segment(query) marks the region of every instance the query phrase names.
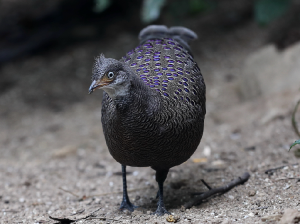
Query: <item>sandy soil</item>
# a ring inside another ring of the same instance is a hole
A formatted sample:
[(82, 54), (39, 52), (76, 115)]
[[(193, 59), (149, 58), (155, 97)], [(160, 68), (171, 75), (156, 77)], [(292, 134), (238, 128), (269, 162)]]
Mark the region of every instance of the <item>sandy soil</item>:
[[(87, 95), (90, 79), (93, 58), (102, 52), (108, 57), (118, 58), (137, 44), (136, 36), (125, 33), (111, 40), (74, 46), (59, 53), (55, 51), (10, 63), (2, 67), (0, 71), (4, 81), (11, 84), (10, 88), (0, 90), (0, 184), (0, 223), (56, 223), (49, 216), (76, 219), (87, 216), (96, 210), (91, 220), (84, 219), (76, 223), (168, 223), (165, 217), (157, 217), (149, 214), (155, 210), (157, 185), (154, 179), (154, 171), (149, 168), (128, 167), (128, 178), (129, 198), (140, 208), (132, 213), (117, 210), (121, 199), (122, 181), (120, 173), (121, 167), (109, 154), (103, 137), (101, 125), (101, 91), (97, 92), (91, 96)], [(238, 79), (242, 63), (249, 54), (263, 45), (265, 31), (252, 24), (248, 24), (243, 27), (212, 38), (203, 38), (193, 45), (194, 53), (206, 80), (207, 88), (207, 113), (204, 136), (198, 149), (191, 159), (180, 166), (172, 168), (165, 183), (165, 203), (170, 212), (180, 218), (177, 223), (277, 223), (286, 208), (300, 209), (299, 197), (300, 189), (298, 180), (300, 172), (298, 160), (292, 152), (288, 152), (289, 145), (297, 139), (291, 125), (291, 114), (296, 101), (300, 98), (300, 93), (291, 91), (282, 93), (266, 98), (262, 97), (253, 101), (243, 102), (240, 97)], [(237, 187), (223, 195), (211, 198), (200, 205), (187, 210), (180, 209), (182, 205), (191, 199), (191, 192), (202, 192), (207, 190), (201, 181), (202, 178), (213, 187), (221, 186), (244, 173), (247, 170), (252, 176), (246, 184)], [(282, 165), (286, 166), (268, 175), (264, 171)], [(296, 118), (300, 122), (299, 112)]]

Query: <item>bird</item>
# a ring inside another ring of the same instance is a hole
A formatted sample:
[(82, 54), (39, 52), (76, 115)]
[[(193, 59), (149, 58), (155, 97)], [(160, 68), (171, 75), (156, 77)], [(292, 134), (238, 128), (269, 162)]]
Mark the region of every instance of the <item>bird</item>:
[(197, 39), (196, 33), (185, 27), (175, 26), (169, 28), (163, 25), (150, 25), (141, 30), (139, 34), (139, 45), (119, 60), (107, 58), (102, 54), (96, 57), (92, 71), (92, 82), (89, 88), (90, 94), (97, 89), (104, 90), (102, 101), (101, 119), (105, 140), (109, 151), (113, 158), (121, 164), (123, 183), (123, 198), (120, 206), (121, 210), (126, 209), (133, 212), (136, 206), (130, 202), (127, 191), (126, 166), (137, 167), (150, 167), (156, 171), (155, 178), (158, 185), (157, 195), (158, 199), (157, 208), (153, 214), (159, 215), (170, 214), (165, 207), (163, 195), (163, 184), (167, 177), (170, 168), (180, 165), (189, 159), (198, 147), (203, 134), (206, 109), (206, 86), (199, 67), (196, 63), (189, 44), (193, 40)]

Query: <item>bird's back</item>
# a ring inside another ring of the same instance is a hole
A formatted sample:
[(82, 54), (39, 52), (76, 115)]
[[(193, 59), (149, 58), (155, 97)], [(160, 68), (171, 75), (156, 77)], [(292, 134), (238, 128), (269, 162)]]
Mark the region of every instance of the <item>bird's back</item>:
[(205, 100), (205, 84), (199, 68), (192, 56), (185, 48), (172, 38), (164, 38), (162, 39), (152, 39), (148, 40), (143, 44), (130, 51), (123, 59), (125, 63), (131, 67), (144, 83), (152, 89), (160, 93), (160, 94), (167, 103), (173, 101), (183, 105), (189, 105), (193, 106), (200, 105), (205, 109), (205, 105), (202, 105)]

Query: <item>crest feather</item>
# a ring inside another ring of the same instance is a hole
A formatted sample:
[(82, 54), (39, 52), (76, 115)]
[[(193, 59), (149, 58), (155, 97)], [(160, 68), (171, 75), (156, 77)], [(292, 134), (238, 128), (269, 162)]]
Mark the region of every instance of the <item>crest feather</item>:
[(102, 63), (103, 65), (103, 63), (105, 59), (105, 57), (103, 53), (101, 53), (98, 57), (97, 56), (95, 60), (97, 64), (98, 62), (100, 66)]
[(95, 58), (94, 66), (93, 67), (92, 72), (93, 76), (92, 74), (92, 80), (96, 80), (100, 74), (98, 73), (101, 71), (99, 71), (105, 60), (105, 57), (103, 53), (100, 54), (100, 55)]
[(110, 58), (105, 58), (104, 54), (101, 53), (97, 58), (96, 56), (92, 72), (92, 80), (96, 80), (100, 78), (106, 73), (104, 72), (113, 71), (117, 71), (123, 68), (123, 63), (120, 63), (120, 61)]

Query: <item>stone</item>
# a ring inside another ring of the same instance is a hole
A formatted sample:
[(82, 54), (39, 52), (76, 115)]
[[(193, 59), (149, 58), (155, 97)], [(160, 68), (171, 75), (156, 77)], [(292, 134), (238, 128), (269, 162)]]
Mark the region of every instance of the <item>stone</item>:
[(186, 208), (182, 205), (180, 209), (181, 212), (185, 212)]
[(264, 222), (269, 221), (267, 222), (272, 222), (280, 220), (280, 218), (283, 216), (279, 214), (275, 214), (273, 215), (268, 215), (261, 218), (262, 221)]
[(169, 222), (174, 222), (175, 223), (179, 221), (180, 217), (178, 216), (169, 215), (166, 217), (166, 221)]
[(255, 215), (255, 214), (251, 212), (251, 213), (248, 214), (249, 217), (254, 217)]
[(295, 44), (281, 52), (278, 51), (274, 45), (269, 45), (263, 48), (249, 56), (245, 61), (244, 65), (241, 69), (242, 73), (240, 79), (240, 90), (242, 94), (242, 99), (252, 99), (256, 98), (260, 96), (269, 96), (275, 93), (281, 92), (290, 89), (295, 89), (299, 88), (300, 77), (299, 73), (300, 67), (300, 44)]
[(227, 164), (226, 163), (225, 161), (221, 160), (214, 160), (216, 161), (212, 161), (212, 163), (211, 163), (213, 167), (225, 168)]
[(256, 191), (254, 190), (250, 190), (248, 193), (249, 196), (252, 197), (250, 196), (255, 196), (256, 195)]
[(300, 221), (300, 212), (299, 212), (295, 209), (290, 209), (290, 208), (285, 210), (283, 215), (278, 224), (284, 224), (299, 223)]

